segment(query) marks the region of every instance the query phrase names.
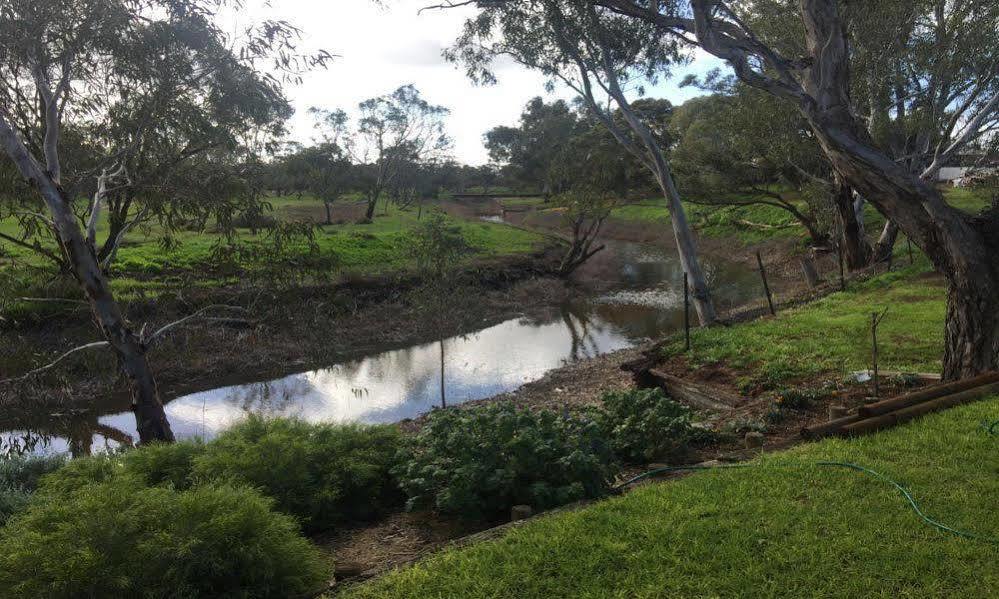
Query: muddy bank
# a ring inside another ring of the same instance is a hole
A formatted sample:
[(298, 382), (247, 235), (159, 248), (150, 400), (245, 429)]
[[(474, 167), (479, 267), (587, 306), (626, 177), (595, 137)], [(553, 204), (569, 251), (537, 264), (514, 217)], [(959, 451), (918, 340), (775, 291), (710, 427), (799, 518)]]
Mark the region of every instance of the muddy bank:
[[(149, 354), (164, 398), (230, 384), (268, 380), (381, 350), (432, 340), (436, 335), (413, 296), (419, 278), (409, 274), (351, 279), (332, 286), (282, 289), (248, 288), (194, 289), (124, 306), (130, 321), (152, 330), (206, 306), (220, 304), (244, 307), (237, 323), (194, 321), (167, 337)], [(463, 271), (455, 296), (468, 301), (454, 301), (445, 324), (445, 336), (456, 335), (566, 300), (578, 290), (549, 275), (558, 257), (547, 250), (536, 254), (479, 261)], [(82, 352), (53, 370), (14, 385), (0, 386), (0, 405), (15, 413), (20, 405), (38, 412), (40, 405), (55, 410), (98, 405), (97, 412), (128, 406), (127, 388), (119, 375), (113, 357), (106, 351)], [(73, 347), (90, 342), (96, 335), (84, 306), (37, 322), (27, 322), (0, 330), (0, 378), (37, 367)]]

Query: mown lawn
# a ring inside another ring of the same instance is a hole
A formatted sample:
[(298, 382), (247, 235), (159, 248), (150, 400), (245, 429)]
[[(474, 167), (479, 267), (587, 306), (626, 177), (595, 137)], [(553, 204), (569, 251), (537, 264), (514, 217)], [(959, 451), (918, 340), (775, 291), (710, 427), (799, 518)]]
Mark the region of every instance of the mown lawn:
[(863, 283), (851, 283), (847, 290), (797, 308), (780, 311), (776, 317), (764, 318), (736, 326), (697, 329), (692, 332), (692, 350), (685, 353), (682, 340), (674, 339), (663, 349), (666, 357), (684, 353), (692, 366), (721, 363), (742, 374), (741, 386), (747, 387), (777, 388), (800, 378), (823, 374), (844, 375), (849, 372), (871, 368), (871, 314), (888, 310), (878, 329), (880, 369), (910, 372), (940, 372), (946, 300), (946, 289), (942, 280), (928, 273), (926, 264), (918, 262), (914, 266), (873, 278)]
[(413, 567), (396, 571), (338, 596), (354, 599), (401, 597), (466, 598), (639, 597), (990, 597), (999, 584), (999, 545), (946, 534), (923, 523), (891, 485), (851, 470), (817, 465), (819, 461), (850, 461), (878, 471), (907, 486), (927, 514), (953, 527), (994, 538), (999, 537), (995, 508), (999, 503), (999, 438), (985, 434), (981, 421), (999, 418), (999, 397), (944, 412), (874, 436), (853, 440), (828, 440), (756, 459), (749, 468), (701, 472), (676, 481), (647, 485), (621, 497), (572, 512), (544, 516), (493, 541), (443, 553)]

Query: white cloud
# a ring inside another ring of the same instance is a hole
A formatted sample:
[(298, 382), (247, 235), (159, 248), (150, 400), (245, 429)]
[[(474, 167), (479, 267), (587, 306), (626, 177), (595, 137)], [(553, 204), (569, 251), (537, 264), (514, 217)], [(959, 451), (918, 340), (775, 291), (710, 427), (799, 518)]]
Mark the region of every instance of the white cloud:
[[(380, 8), (369, 0), (271, 0), (251, 0), (239, 14), (229, 16), (234, 28), (250, 20), (285, 19), (302, 29), (304, 49), (325, 49), (340, 56), (326, 71), (308, 74), (301, 85), (287, 91), (296, 110), (292, 123), (292, 137), (303, 142), (312, 139), (312, 124), (305, 111), (310, 107), (342, 108), (351, 112), (365, 99), (390, 92), (401, 85), (413, 83), (429, 101), (450, 108), (449, 131), (455, 142), (454, 153), (459, 160), (472, 164), (483, 164), (488, 157), (482, 145), (482, 135), (493, 126), (515, 124), (527, 100), (535, 96), (571, 98), (567, 91), (551, 94), (545, 93), (543, 77), (507, 60), (497, 64), (499, 84), (481, 88), (470, 82), (460, 68), (445, 61), (440, 54), (459, 34), (464, 18), (475, 11), (470, 8), (418, 12), (429, 0), (395, 0)], [(697, 93), (691, 88), (680, 90), (670, 83), (660, 84), (648, 91), (677, 103)], [(701, 55), (690, 68), (702, 73), (718, 62)]]

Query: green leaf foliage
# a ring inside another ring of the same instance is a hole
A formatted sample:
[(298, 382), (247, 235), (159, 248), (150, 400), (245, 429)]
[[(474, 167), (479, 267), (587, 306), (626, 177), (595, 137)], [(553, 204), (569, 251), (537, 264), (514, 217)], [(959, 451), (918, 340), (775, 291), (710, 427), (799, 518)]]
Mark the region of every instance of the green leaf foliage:
[(634, 463), (641, 463), (653, 460), (676, 457), (684, 451), (690, 443), (702, 437), (707, 432), (693, 426), (690, 409), (669, 399), (660, 389), (635, 389), (608, 393), (602, 397), (602, 408), (596, 412), (596, 417), (614, 452), (620, 459)]
[(532, 413), (505, 403), (464, 409), (440, 410), (431, 413), (425, 426), (405, 451), (405, 462), (394, 471), (409, 499), (407, 507), (411, 509), (429, 509), (465, 517), (496, 517), (514, 505), (524, 504), (543, 509), (605, 494), (615, 470), (611, 453), (595, 422), (564, 417), (551, 412)]

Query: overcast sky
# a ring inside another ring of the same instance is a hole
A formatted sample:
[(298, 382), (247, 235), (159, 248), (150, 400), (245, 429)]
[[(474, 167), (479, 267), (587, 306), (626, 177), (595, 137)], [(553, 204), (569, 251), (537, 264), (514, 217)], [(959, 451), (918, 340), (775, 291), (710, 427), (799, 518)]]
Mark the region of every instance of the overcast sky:
[[(340, 56), (326, 71), (307, 75), (303, 84), (287, 91), (296, 110), (292, 125), (293, 139), (308, 143), (313, 135), (311, 120), (305, 112), (309, 107), (342, 108), (353, 114), (359, 101), (392, 91), (401, 85), (413, 83), (430, 102), (446, 106), (452, 111), (448, 124), (456, 159), (471, 164), (483, 164), (489, 159), (481, 141), (483, 134), (494, 126), (515, 124), (524, 105), (534, 96), (571, 98), (571, 93), (564, 91), (550, 95), (545, 92), (543, 77), (511, 62), (502, 64), (497, 71), (499, 84), (480, 88), (472, 84), (460, 69), (442, 59), (441, 51), (452, 43), (459, 33), (464, 17), (475, 12), (472, 8), (426, 11), (418, 15), (419, 8), (433, 3), (429, 0), (387, 0), (387, 7), (378, 7), (370, 0), (270, 0), (249, 0), (241, 16), (233, 18), (233, 26), (246, 19), (286, 19), (304, 31), (303, 47), (313, 49), (322, 48)], [(673, 81), (659, 84), (649, 95), (665, 97), (677, 105), (698, 92), (692, 88), (678, 89)], [(687, 72), (704, 72), (721, 64), (715, 58), (699, 55), (695, 61), (675, 77), (675, 83)]]

